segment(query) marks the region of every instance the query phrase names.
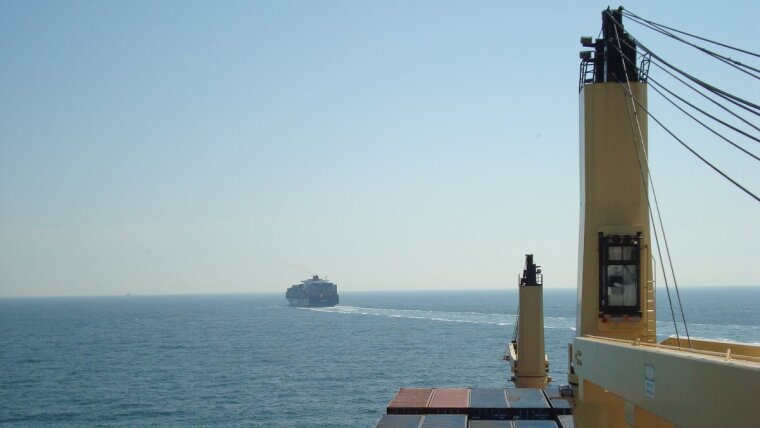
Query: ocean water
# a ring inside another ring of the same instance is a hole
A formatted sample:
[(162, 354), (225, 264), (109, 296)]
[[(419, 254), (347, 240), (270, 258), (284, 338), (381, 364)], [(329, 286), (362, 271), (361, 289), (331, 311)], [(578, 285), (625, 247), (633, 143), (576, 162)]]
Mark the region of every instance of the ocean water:
[[(68, 298), (0, 299), (0, 426), (169, 426), (340, 427), (373, 427), (397, 389), (402, 386), (508, 386), (509, 367), (501, 358), (514, 330), (517, 294), (513, 291), (341, 293), (341, 305), (334, 308), (304, 309), (286, 307), (284, 295), (151, 296)], [(760, 287), (681, 289), (691, 336), (760, 343)], [(565, 383), (567, 344), (575, 335), (575, 290), (545, 290), (546, 341), (552, 378)], [(665, 295), (658, 295), (659, 336), (674, 333)]]

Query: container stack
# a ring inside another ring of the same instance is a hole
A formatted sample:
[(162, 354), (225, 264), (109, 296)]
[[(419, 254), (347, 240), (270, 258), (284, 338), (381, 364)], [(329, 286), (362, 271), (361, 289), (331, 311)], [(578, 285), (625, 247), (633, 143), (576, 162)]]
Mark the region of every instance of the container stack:
[(535, 388), (401, 388), (387, 407), (387, 414), (377, 423), (376, 428), (543, 428), (573, 428), (573, 420), (570, 414), (570, 403), (562, 397), (558, 388), (539, 389)]
[(426, 414), (447, 414), (468, 415), (470, 390), (466, 388), (439, 388), (434, 390), (426, 409)]
[(471, 388), (469, 412), (470, 418), (474, 420), (505, 420), (509, 419), (509, 405), (503, 388)]

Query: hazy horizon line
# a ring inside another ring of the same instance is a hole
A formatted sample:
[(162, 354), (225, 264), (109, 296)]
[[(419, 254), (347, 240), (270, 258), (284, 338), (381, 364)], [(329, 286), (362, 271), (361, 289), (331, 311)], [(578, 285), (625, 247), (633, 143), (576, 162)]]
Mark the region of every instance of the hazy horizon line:
[[(284, 295), (284, 291), (223, 292), (175, 293), (140, 293), (108, 294), (73, 295), (0, 295), (0, 300), (10, 299), (79, 298), (135, 297), (165, 297), (222, 296), (245, 295)], [(450, 292), (455, 293), (478, 292), (507, 291), (517, 291), (515, 287), (508, 288), (489, 288), (467, 289), (408, 289), (354, 290), (340, 290), (339, 293), (425, 293)], [(760, 288), (760, 285), (680, 285), (680, 289), (755, 288)], [(570, 291), (577, 290), (577, 287), (551, 287), (544, 290), (553, 291)]]

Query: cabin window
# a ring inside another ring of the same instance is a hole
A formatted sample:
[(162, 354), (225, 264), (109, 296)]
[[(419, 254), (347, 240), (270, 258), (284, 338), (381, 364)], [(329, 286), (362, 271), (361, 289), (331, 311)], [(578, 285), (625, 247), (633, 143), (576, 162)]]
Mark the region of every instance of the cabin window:
[(641, 235), (599, 235), (600, 270), (600, 313), (605, 314), (617, 314), (640, 315), (640, 247)]

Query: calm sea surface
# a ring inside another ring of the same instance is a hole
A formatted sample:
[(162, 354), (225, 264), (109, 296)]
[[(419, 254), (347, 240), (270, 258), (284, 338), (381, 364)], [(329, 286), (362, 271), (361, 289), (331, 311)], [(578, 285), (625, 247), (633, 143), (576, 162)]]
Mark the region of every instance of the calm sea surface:
[[(507, 386), (508, 366), (501, 358), (514, 330), (517, 291), (477, 291), (471, 292), (341, 293), (341, 306), (323, 309), (286, 308), (284, 294), (264, 295), (78, 298), (0, 299), (0, 426), (138, 426), (373, 427), (399, 386)], [(760, 343), (760, 287), (681, 289), (691, 336)], [(545, 290), (546, 338), (552, 377), (566, 383), (566, 345), (575, 335), (575, 290)], [(658, 295), (658, 332), (662, 336), (674, 333), (666, 298)]]

